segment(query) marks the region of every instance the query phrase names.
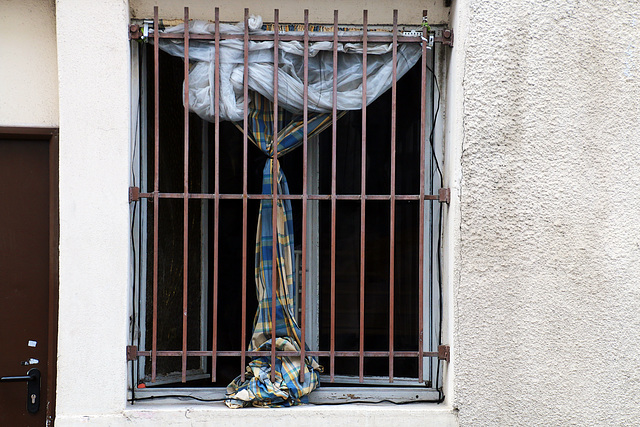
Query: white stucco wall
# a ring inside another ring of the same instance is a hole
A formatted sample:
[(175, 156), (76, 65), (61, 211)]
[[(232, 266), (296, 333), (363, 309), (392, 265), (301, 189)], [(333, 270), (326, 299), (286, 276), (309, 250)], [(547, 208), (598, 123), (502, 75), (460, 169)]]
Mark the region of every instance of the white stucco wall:
[(518, 0), (514, 1), (457, 0), (451, 12), (467, 24), (456, 35), (456, 50), (464, 52), (456, 79), (462, 94), (459, 105), (464, 113), (452, 136), (462, 140), (462, 170), (460, 243), (456, 253), (459, 272), (455, 286), (455, 399), (461, 425), (637, 425), (640, 415), (640, 209), (640, 6), (636, 0), (598, 2)]
[(62, 427), (77, 416), (120, 413), (125, 409), (126, 377), (125, 347), (127, 343), (129, 295), (129, 216), (128, 193), (129, 179), (130, 79), (127, 2), (119, 1), (85, 2), (58, 0), (56, 10), (57, 21), (60, 129), (59, 139), (60, 215), (60, 259), (59, 326), (56, 424)]
[(35, 126), (56, 127), (58, 123), (58, 100), (54, 0), (3, 0), (0, 4), (0, 126)]

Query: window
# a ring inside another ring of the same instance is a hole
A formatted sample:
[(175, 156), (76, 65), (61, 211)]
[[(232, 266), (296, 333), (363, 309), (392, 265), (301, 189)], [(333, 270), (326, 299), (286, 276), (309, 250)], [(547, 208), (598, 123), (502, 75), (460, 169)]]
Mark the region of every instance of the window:
[[(136, 122), (140, 137), (134, 153), (132, 199), (135, 315), (129, 357), (133, 361), (132, 398), (175, 395), (222, 400), (226, 386), (233, 381), (240, 387), (235, 402), (242, 404), (244, 387), (260, 365), (273, 383), (283, 380), (275, 366), (299, 366), (290, 380), (301, 389), (282, 401), (264, 398), (262, 405), (297, 404), (319, 380), (323, 386), (310, 395), (312, 403), (350, 395), (345, 387), (358, 387), (358, 397), (347, 400), (433, 400), (439, 397), (441, 302), (438, 256), (441, 214), (438, 204), (447, 201), (432, 135), (440, 97), (433, 72), (436, 61), (426, 33), (401, 33), (396, 23), (390, 32), (366, 26), (353, 31), (339, 26), (337, 11), (333, 27), (305, 25), (279, 25), (276, 12), (273, 25), (260, 26), (245, 10), (244, 27), (220, 24), (217, 10), (214, 24), (192, 23), (186, 32), (179, 26), (163, 31), (155, 9), (153, 44), (134, 44), (135, 90), (140, 92)], [(276, 346), (271, 347), (271, 326), (275, 323)], [(278, 145), (269, 143), (277, 133)], [(250, 363), (255, 371), (244, 371)]]

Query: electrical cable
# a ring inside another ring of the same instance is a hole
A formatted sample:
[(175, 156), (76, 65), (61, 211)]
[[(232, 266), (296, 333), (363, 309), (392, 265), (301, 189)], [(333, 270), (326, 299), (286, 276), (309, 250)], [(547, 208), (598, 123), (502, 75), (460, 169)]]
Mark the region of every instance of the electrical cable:
[[(137, 255), (135, 241), (135, 221), (137, 210), (137, 202), (133, 202), (130, 231), (132, 254), (132, 271), (133, 275), (132, 282), (134, 295), (135, 295), (137, 282)], [(134, 187), (136, 184), (136, 177), (134, 164), (138, 145), (139, 135), (139, 122), (141, 105), (140, 94), (138, 92), (138, 99), (136, 111), (134, 139), (131, 155), (131, 182)], [(131, 338), (131, 346), (135, 342), (136, 316), (136, 299), (132, 298), (130, 326)], [(135, 385), (137, 378), (135, 371), (135, 361), (131, 362), (131, 402), (135, 401)], [(138, 56), (141, 57), (141, 52), (138, 50)], [(139, 82), (141, 72), (139, 69)], [(140, 298), (139, 296), (138, 303)]]
[(225, 400), (225, 398), (207, 399), (189, 395), (180, 395), (176, 394), (174, 395), (166, 395), (152, 396), (140, 397), (130, 400), (135, 401), (140, 401), (157, 399), (168, 398), (191, 399), (204, 402), (220, 402)]
[[(442, 345), (443, 304), (442, 269), (442, 259), (441, 255), (442, 233), (443, 235), (442, 225), (443, 203), (441, 202), (439, 207), (438, 224), (438, 237), (436, 254), (438, 274), (438, 285), (439, 297), (438, 301), (439, 309), (438, 313), (439, 317), (438, 346)], [(439, 177), (441, 187), (443, 183), (443, 174), (435, 151), (434, 136), (435, 123), (438, 117), (440, 107), (441, 93), (436, 74), (433, 69), (435, 66), (435, 55), (432, 55), (432, 69), (427, 64), (426, 68), (430, 71), (437, 90), (437, 94), (436, 109), (432, 119), (433, 120), (429, 138), (431, 149), (432, 157), (435, 162)], [(438, 359), (436, 367), (435, 389), (437, 390), (440, 396), (437, 403), (444, 401), (445, 396), (442, 390), (442, 386), (439, 387), (441, 360)]]

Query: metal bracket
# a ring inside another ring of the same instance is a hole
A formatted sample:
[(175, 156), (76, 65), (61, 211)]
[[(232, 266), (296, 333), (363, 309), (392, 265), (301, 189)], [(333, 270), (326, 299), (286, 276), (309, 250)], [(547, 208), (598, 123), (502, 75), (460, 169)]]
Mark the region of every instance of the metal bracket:
[(142, 37), (142, 33), (139, 25), (137, 24), (133, 24), (129, 25), (129, 40), (140, 40)]
[(135, 187), (131, 186), (133, 187), (129, 187), (129, 203), (137, 201), (141, 200), (140, 199), (140, 189), (139, 187)]
[(443, 30), (442, 29), (442, 34), (441, 36), (437, 36), (433, 39), (436, 43), (440, 43), (444, 45), (449, 45), (447, 46), (453, 47), (454, 35), (453, 30), (448, 28), (447, 28)]
[(135, 361), (137, 358), (138, 349), (137, 346), (131, 345), (130, 345), (126, 347), (127, 362), (128, 361)]
[(445, 360), (446, 362), (450, 362), (450, 346), (448, 345), (439, 345), (438, 348), (438, 359), (441, 360)]
[(441, 202), (449, 204), (450, 202), (450, 188), (440, 188), (438, 191), (438, 201)]

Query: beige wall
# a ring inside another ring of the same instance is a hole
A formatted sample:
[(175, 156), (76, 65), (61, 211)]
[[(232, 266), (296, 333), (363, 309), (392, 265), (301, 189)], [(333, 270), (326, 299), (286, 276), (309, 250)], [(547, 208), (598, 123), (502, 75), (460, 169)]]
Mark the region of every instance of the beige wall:
[(458, 265), (459, 274), (455, 288), (455, 400), (462, 426), (563, 425), (637, 425), (640, 418), (640, 94), (640, 3), (636, 0), (605, 2), (515, 0), (511, 1), (457, 0), (453, 11), (461, 20), (454, 50), (464, 50), (456, 91), (462, 92), (460, 133), (455, 134), (461, 144), (461, 187)]
[(220, 20), (237, 22), (243, 20), (244, 8), (249, 8), (250, 13), (262, 16), (265, 22), (273, 22), (273, 9), (278, 8), (280, 15), (280, 22), (298, 23), (303, 21), (303, 9), (309, 9), (309, 18), (312, 23), (333, 23), (333, 10), (339, 10), (339, 20), (341, 24), (362, 24), (362, 10), (368, 9), (368, 19), (370, 24), (392, 24), (393, 9), (399, 9), (399, 24), (417, 24), (421, 22), (423, 10), (428, 10), (429, 23), (438, 24), (449, 22), (449, 8), (444, 7), (444, 0), (409, 0), (400, 2), (391, 0), (356, 0), (342, 1), (338, 0), (324, 1), (298, 0), (256, 0), (232, 1), (186, 0), (182, 1), (164, 0), (130, 0), (131, 17), (138, 18), (152, 18), (154, 5), (158, 5), (160, 17), (164, 19), (184, 19), (184, 6), (189, 6), (191, 18), (195, 19), (214, 20), (214, 7), (220, 7)]
[(0, 5), (0, 126), (58, 126), (58, 105), (55, 12), (54, 0), (1, 0)]

